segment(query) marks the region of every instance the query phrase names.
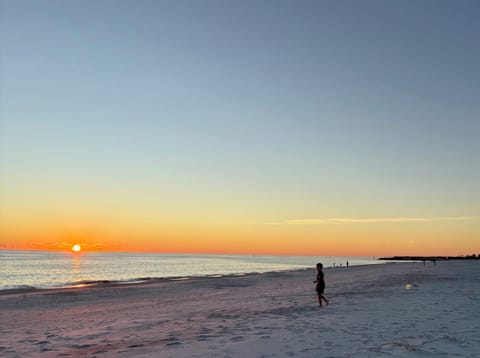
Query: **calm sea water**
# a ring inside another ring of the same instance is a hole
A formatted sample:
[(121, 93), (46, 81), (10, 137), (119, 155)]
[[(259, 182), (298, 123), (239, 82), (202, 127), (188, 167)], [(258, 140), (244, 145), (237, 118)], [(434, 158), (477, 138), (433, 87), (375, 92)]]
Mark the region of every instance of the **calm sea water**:
[(223, 275), (257, 273), (313, 268), (317, 262), (322, 262), (326, 267), (344, 265), (348, 260), (350, 265), (376, 264), (380, 262), (370, 258), (348, 257), (279, 256), (210, 255), (159, 254), (147, 253), (86, 253), (76, 254), (64, 252), (29, 251), (14, 251), (0, 250), (0, 290), (23, 288), (47, 288), (66, 287), (80, 284), (105, 282), (112, 283), (138, 282), (149, 279), (166, 278), (178, 278), (200, 276)]

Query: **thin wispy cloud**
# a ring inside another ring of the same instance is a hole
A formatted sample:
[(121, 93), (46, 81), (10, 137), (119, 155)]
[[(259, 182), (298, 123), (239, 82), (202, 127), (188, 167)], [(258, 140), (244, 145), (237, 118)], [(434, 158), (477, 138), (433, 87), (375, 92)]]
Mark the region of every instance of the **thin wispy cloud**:
[(273, 225), (310, 225), (333, 224), (363, 224), (386, 223), (398, 223), (421, 222), (448, 221), (464, 221), (473, 220), (476, 218), (461, 216), (455, 217), (394, 217), (372, 218), (322, 218), (300, 219), (291, 219), (275, 222), (267, 222), (264, 224)]

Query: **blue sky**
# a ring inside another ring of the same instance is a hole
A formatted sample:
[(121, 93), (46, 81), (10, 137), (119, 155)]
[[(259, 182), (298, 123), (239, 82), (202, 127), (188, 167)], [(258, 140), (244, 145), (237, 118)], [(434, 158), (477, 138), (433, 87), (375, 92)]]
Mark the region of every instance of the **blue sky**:
[(254, 220), (270, 221), (320, 217), (479, 216), (480, 90), (480, 4), (476, 1), (81, 1), (41, 1), (1, 1), (1, 141), (2, 189), (12, 203), (20, 193), (56, 192), (71, 198), (80, 192), (92, 197), (92, 205), (107, 195), (125, 197), (125, 205), (165, 199), (172, 206), (176, 195), (195, 198), (206, 207), (223, 204), (235, 216), (235, 207), (252, 208)]

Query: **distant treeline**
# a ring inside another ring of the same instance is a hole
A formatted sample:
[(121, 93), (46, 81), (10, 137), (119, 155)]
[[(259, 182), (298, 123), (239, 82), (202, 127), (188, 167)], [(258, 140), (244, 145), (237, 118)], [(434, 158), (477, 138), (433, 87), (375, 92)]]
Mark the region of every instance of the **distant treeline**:
[(380, 260), (404, 261), (424, 261), (429, 260), (427, 261), (442, 260), (476, 260), (480, 259), (480, 255), (472, 254), (473, 255), (451, 256), (404, 256), (382, 257), (378, 259)]

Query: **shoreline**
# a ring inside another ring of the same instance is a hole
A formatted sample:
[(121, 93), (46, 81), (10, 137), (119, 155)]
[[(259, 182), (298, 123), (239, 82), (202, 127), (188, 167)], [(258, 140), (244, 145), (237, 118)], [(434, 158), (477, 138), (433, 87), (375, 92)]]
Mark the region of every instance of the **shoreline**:
[(25, 285), (20, 285), (17, 287), (0, 289), (0, 296), (4, 295), (41, 292), (61, 292), (65, 290), (78, 290), (94, 288), (100, 289), (104, 288), (113, 287), (119, 288), (126, 287), (137, 287), (141, 290), (142, 286), (158, 283), (184, 281), (191, 281), (216, 278), (230, 278), (259, 275), (265, 275), (279, 273), (284, 273), (300, 271), (311, 270), (311, 268), (298, 268), (300, 269), (281, 270), (262, 272), (239, 273), (233, 274), (211, 274), (203, 275), (181, 276), (159, 277), (155, 277), (135, 278), (127, 280), (92, 280), (80, 281), (65, 285), (65, 286), (41, 287), (36, 287)]
[(480, 325), (480, 273), (475, 262), (452, 262), (422, 265), (406, 262), (392, 264), (355, 266), (325, 270), (326, 294), (332, 304), (327, 308), (319, 308), (314, 290), (315, 269), (309, 269), (223, 277), (199, 277), (188, 280), (150, 282), (132, 285), (49, 290), (0, 295), (0, 355), (8, 358), (69, 356), (78, 357), (254, 357), (296, 356), (300, 357), (408, 355), (413, 352), (435, 355), (443, 354), (473, 356), (480, 349), (480, 340), (477, 336)]
[[(47, 287), (37, 287), (26, 285), (18, 285), (18, 287), (6, 288), (0, 288), (0, 296), (5, 295), (38, 292), (50, 292), (75, 289), (78, 290), (89, 288), (117, 287), (119, 288), (129, 286), (142, 288), (142, 285), (166, 282), (175, 281), (187, 281), (214, 278), (229, 278), (259, 275), (264, 275), (280, 273), (287, 273), (291, 272), (315, 270), (315, 268), (303, 268), (267, 271), (265, 272), (250, 272), (244, 273), (222, 274), (193, 275), (189, 276), (150, 277), (136, 278), (125, 280), (88, 280), (69, 283), (67, 285)], [(360, 264), (348, 266), (334, 266), (324, 267), (324, 271), (343, 269), (351, 269), (366, 266), (371, 266), (393, 264), (403, 262), (390, 261), (368, 264)]]
[(430, 261), (461, 260), (480, 260), (480, 255), (472, 254), (474, 255), (458, 256), (403, 256), (381, 257), (377, 260), (386, 261)]
[(349, 261), (351, 266), (365, 263), (378, 264), (379, 262), (368, 258), (338, 257), (264, 256), (250, 257), (235, 255), (174, 255), (126, 253), (122, 254), (96, 253), (74, 254), (69, 253), (0, 251), (0, 261), (3, 265), (0, 277), (0, 290), (15, 290), (48, 289), (91, 284), (101, 285), (108, 284), (130, 284), (136, 281), (147, 281), (167, 278), (172, 279), (180, 279), (201, 276), (230, 275), (235, 274), (260, 273), (275, 271), (285, 271), (297, 269), (307, 269), (315, 266), (318, 261), (323, 262), (325, 267), (338, 263)]
[[(58, 290), (80, 289), (88, 287), (94, 287), (98, 288), (105, 287), (111, 287), (136, 286), (141, 287), (141, 285), (159, 282), (187, 280), (194, 280), (206, 278), (218, 278), (239, 277), (255, 275), (264, 275), (274, 273), (284, 273), (309, 270), (314, 269), (307, 267), (291, 269), (276, 270), (261, 272), (232, 273), (224, 274), (211, 274), (201, 275), (179, 276), (153, 277), (142, 277), (123, 280), (85, 280), (68, 283), (64, 285), (48, 287), (38, 287), (27, 285), (21, 285), (4, 288), (0, 288), (0, 296), (11, 294)], [(396, 262), (377, 262), (379, 263), (350, 265), (350, 268), (365, 266), (372, 266), (386, 264), (391, 264)], [(329, 267), (325, 267), (324, 270), (346, 269), (348, 266), (331, 266)]]

